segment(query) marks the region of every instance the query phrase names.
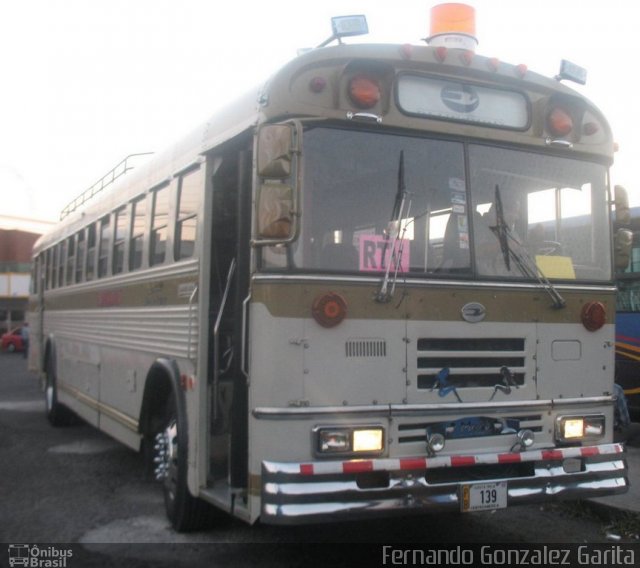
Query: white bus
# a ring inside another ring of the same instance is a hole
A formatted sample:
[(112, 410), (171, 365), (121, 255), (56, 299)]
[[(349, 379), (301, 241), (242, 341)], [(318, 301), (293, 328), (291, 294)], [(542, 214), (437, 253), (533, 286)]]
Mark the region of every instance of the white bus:
[[(275, 73), (264, 87), (219, 113), (190, 136), (124, 176), (67, 216), (35, 245), (30, 364), (43, 376), (49, 421), (58, 426), (78, 416), (132, 448), (145, 450), (164, 491), (168, 515), (177, 531), (200, 528), (218, 508), (250, 523), (304, 523), (445, 510), (478, 511), (554, 499), (572, 499), (624, 492), (628, 485), (624, 446), (613, 442), (615, 288), (613, 242), (609, 173), (614, 147), (609, 125), (597, 107), (561, 81), (475, 53), (470, 31), (436, 29), (430, 45), (338, 44), (304, 53)], [(357, 33), (362, 17), (334, 19), (335, 36)]]

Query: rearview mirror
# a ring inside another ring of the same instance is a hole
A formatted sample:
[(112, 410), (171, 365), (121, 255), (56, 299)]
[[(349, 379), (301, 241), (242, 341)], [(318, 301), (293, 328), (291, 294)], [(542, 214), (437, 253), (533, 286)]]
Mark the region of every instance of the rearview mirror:
[(258, 137), (258, 148), (257, 157), (258, 175), (263, 178), (278, 179), (288, 178), (291, 174), (292, 149), (293, 129), (291, 125), (273, 124), (262, 126), (259, 132)]
[(293, 220), (293, 192), (291, 186), (281, 183), (268, 181), (260, 185), (258, 199), (257, 232), (259, 237), (263, 239), (268, 239), (287, 240), (292, 236)]
[(621, 228), (616, 232), (614, 242), (614, 259), (616, 268), (622, 270), (626, 269), (629, 264), (632, 246), (633, 237), (633, 233), (628, 229)]
[(630, 216), (629, 202), (627, 190), (623, 187), (617, 184), (614, 189), (615, 209), (616, 223), (620, 225), (629, 225), (631, 221)]

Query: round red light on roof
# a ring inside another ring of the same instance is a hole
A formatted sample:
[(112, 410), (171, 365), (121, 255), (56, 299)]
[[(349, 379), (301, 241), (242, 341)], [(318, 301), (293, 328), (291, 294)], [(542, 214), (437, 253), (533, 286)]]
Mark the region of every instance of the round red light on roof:
[(312, 304), (312, 315), (318, 324), (326, 328), (334, 327), (343, 321), (347, 313), (347, 305), (345, 299), (340, 295), (334, 292), (328, 292), (317, 297)]
[(351, 100), (357, 108), (366, 109), (374, 107), (380, 100), (381, 96), (380, 87), (378, 81), (366, 75), (356, 75), (349, 82), (348, 89), (348, 93)]
[(581, 319), (584, 326), (587, 330), (592, 332), (601, 329), (606, 322), (606, 308), (602, 302), (594, 301), (590, 301), (583, 306), (581, 314)]

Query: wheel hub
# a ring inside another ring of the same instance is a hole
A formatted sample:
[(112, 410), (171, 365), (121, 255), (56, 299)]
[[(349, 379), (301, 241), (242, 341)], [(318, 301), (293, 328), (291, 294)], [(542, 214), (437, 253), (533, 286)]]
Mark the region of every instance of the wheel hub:
[(156, 466), (154, 471), (156, 480), (163, 482), (172, 495), (177, 482), (178, 453), (177, 434), (177, 424), (173, 420), (162, 432), (158, 433), (155, 439), (154, 452), (154, 463)]

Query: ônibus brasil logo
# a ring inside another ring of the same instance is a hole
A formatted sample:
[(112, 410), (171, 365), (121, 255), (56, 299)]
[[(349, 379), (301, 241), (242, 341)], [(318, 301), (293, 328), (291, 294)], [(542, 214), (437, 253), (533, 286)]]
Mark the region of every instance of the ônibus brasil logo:
[(10, 568), (16, 567), (51, 568), (67, 568), (69, 565), (67, 560), (73, 556), (73, 551), (69, 549), (63, 549), (53, 546), (43, 546), (23, 544), (13, 544), (8, 546), (9, 562)]

